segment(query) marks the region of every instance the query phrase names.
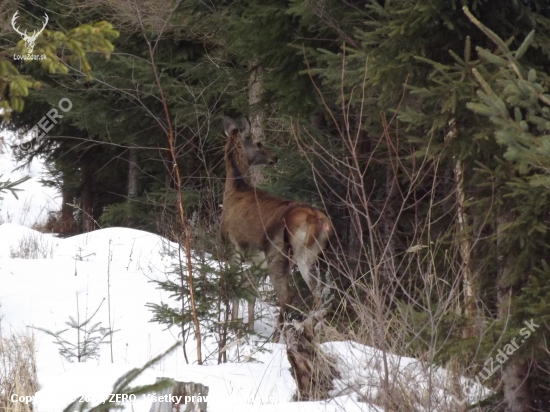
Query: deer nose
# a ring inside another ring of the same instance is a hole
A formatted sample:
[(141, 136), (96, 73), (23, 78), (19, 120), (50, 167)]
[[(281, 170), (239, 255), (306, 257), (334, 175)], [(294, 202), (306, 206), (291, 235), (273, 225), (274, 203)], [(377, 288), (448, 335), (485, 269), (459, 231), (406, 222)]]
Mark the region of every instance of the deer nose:
[(273, 156), (269, 161), (268, 163), (270, 166), (274, 166), (278, 161), (278, 157), (277, 156)]

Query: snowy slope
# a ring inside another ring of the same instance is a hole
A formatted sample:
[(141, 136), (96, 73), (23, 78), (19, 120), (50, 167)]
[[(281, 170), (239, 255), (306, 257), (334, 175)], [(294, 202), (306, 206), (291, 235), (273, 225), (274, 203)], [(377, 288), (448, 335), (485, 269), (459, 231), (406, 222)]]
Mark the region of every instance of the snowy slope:
[[(165, 330), (157, 324), (149, 322), (152, 314), (143, 306), (148, 302), (159, 302), (168, 300), (149, 280), (165, 278), (170, 262), (166, 251), (175, 245), (155, 235), (137, 230), (118, 228), (105, 229), (66, 239), (58, 239), (12, 224), (0, 225), (0, 296), (3, 331), (17, 331), (31, 325), (54, 331), (62, 329), (69, 315), (75, 317), (78, 309), (82, 316), (95, 310), (102, 301), (107, 299), (107, 273), (110, 277), (111, 311), (114, 329), (118, 330), (113, 338), (113, 353), (114, 365), (110, 363), (109, 347), (104, 347), (98, 360), (82, 364), (69, 364), (59, 355), (51, 337), (39, 331), (35, 331), (38, 342), (37, 360), (39, 381), (43, 388), (36, 396), (35, 405), (37, 411), (60, 411), (68, 400), (82, 394), (95, 398), (101, 398), (108, 394), (116, 378), (132, 367), (139, 367), (151, 358), (163, 352), (176, 341), (178, 329)], [(267, 344), (272, 353), (257, 353), (255, 357), (263, 362), (206, 366), (186, 365), (181, 352), (176, 351), (140, 379), (141, 383), (153, 383), (156, 377), (172, 377), (178, 380), (202, 382), (210, 387), (209, 411), (248, 410), (283, 410), (282, 404), (290, 400), (295, 388), (290, 372), (284, 345)], [(12, 259), (4, 253), (17, 245), (18, 240), (27, 236), (45, 237), (53, 249), (51, 259)], [(294, 404), (283, 409), (309, 411), (332, 410), (332, 406), (319, 402), (308, 404), (306, 409)], [(96, 320), (108, 324), (107, 305), (104, 301)], [(148, 411), (151, 403), (143, 400), (143, 405), (133, 404), (134, 410)], [(190, 342), (187, 348), (190, 359), (194, 359), (194, 343)], [(339, 400), (339, 404), (353, 402), (351, 397), (347, 396)]]

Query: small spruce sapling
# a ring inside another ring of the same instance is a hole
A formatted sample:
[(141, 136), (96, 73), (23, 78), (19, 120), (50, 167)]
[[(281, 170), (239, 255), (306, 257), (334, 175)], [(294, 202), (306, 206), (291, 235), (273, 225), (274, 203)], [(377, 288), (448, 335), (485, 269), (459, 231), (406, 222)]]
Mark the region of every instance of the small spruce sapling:
[[(107, 340), (115, 331), (101, 326), (101, 322), (91, 323), (94, 318), (103, 304), (103, 300), (91, 316), (82, 321), (80, 319), (80, 314), (78, 310), (76, 319), (69, 315), (69, 321), (65, 322), (69, 327), (63, 330), (55, 332), (39, 327), (32, 327), (56, 338), (54, 343), (60, 346), (59, 353), (70, 362), (81, 362), (98, 357), (101, 344), (109, 344), (111, 340)], [(67, 339), (61, 335), (70, 330), (77, 331), (77, 337), (76, 342)]]

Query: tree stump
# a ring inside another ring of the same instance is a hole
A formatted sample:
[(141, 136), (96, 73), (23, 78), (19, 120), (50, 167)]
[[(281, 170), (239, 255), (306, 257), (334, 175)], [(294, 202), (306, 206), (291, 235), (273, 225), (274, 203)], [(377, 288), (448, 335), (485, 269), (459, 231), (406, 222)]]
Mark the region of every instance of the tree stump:
[[(207, 403), (204, 397), (208, 395), (209, 389), (208, 387), (199, 383), (189, 382), (180, 382), (176, 381), (173, 386), (157, 393), (157, 396), (173, 396), (174, 402), (155, 402), (153, 403), (149, 412), (206, 412), (207, 408)], [(198, 400), (204, 400), (204, 402), (198, 402)], [(163, 378), (157, 378), (157, 381), (161, 379)]]
[(326, 309), (311, 312), (307, 318), (302, 322), (286, 323), (283, 329), (283, 333), (287, 347), (287, 355), (297, 387), (297, 392), (294, 398), (298, 401), (305, 401), (326, 399), (330, 390), (333, 389), (333, 380), (337, 375), (334, 360), (323, 352), (320, 346), (318, 337)]

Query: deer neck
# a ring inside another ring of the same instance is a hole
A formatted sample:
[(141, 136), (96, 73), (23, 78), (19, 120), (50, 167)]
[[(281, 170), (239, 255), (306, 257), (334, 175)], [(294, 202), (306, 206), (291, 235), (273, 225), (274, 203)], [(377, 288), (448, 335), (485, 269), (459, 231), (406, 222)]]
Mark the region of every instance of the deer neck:
[(225, 149), (226, 178), (225, 189), (225, 194), (226, 196), (234, 190), (244, 189), (252, 186), (250, 174), (250, 168), (245, 151), (242, 146), (240, 139), (238, 135), (231, 135), (228, 140)]

